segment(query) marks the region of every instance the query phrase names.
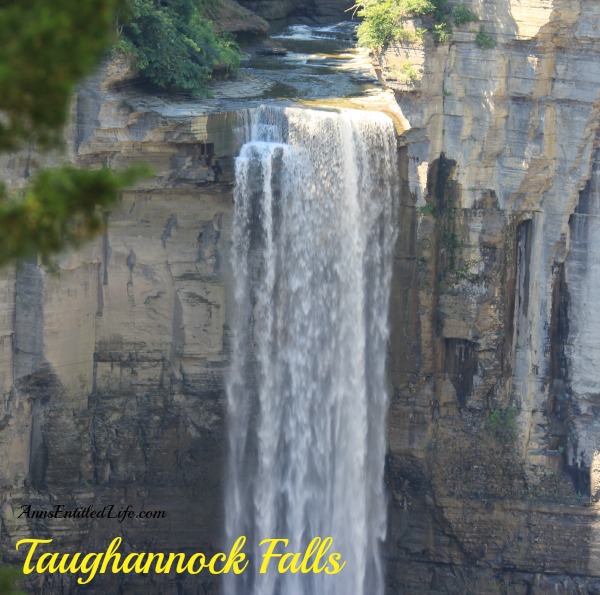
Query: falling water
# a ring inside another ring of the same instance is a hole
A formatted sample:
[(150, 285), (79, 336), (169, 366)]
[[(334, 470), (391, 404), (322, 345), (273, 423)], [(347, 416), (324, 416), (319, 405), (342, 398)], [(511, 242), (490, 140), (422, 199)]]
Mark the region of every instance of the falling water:
[[(234, 358), (228, 389), (230, 432), (230, 475), (227, 498), (227, 532), (230, 543), (242, 534), (248, 537), (246, 551), (253, 562), (245, 573), (227, 579), (226, 592), (241, 595), (375, 595), (383, 593), (383, 574), (379, 550), (387, 528), (383, 480), (387, 399), (384, 372), (396, 195), (396, 142), (392, 122), (383, 114), (348, 110), (339, 112), (265, 106), (249, 111), (244, 125), (246, 141), (236, 162), (235, 212), (232, 255), (237, 313), (233, 328)], [(276, 560), (265, 574), (258, 573), (265, 547), (257, 544), (264, 538), (289, 538), (288, 552), (303, 552), (314, 536), (334, 538), (333, 548), (348, 563), (338, 575), (277, 573)]]

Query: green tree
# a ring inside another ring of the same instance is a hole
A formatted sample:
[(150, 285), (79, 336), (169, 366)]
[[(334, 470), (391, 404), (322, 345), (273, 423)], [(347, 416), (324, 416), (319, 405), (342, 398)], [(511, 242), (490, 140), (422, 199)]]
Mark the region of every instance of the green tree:
[[(40, 151), (58, 150), (63, 146), (62, 131), (68, 116), (68, 108), (77, 82), (95, 67), (116, 35), (115, 22), (127, 12), (127, 0), (0, 0), (0, 145), (0, 152), (15, 151), (28, 147)], [(63, 167), (42, 170), (35, 174), (24, 191), (10, 193), (0, 181), (0, 266), (16, 258), (40, 255), (47, 261), (50, 255), (69, 245), (76, 245), (103, 226), (103, 217), (99, 209), (115, 202), (123, 185), (131, 184), (142, 172), (134, 169), (118, 174), (105, 168), (91, 171)]]
[(433, 18), (435, 29), (432, 29), (435, 37), (439, 40), (439, 36), (435, 33), (441, 28), (449, 34), (450, 30), (447, 20), (447, 10), (446, 0), (362, 0), (355, 5), (357, 15), (364, 19), (358, 28), (358, 41), (361, 46), (373, 49), (381, 49), (393, 41), (412, 42), (422, 39), (425, 29), (418, 29), (416, 34), (405, 28), (406, 19), (411, 18), (428, 16)]
[(231, 35), (215, 33), (211, 20), (205, 17), (206, 8), (202, 0), (131, 0), (131, 19), (123, 28), (124, 39), (119, 46), (134, 59), (135, 65), (146, 78), (158, 86), (170, 90), (206, 93), (206, 84), (216, 71), (229, 75), (236, 73), (239, 63), (241, 54)]
[(20, 570), (9, 566), (0, 566), (0, 593), (3, 595), (25, 595), (24, 591), (18, 590), (15, 586), (20, 579), (23, 580), (23, 575)]

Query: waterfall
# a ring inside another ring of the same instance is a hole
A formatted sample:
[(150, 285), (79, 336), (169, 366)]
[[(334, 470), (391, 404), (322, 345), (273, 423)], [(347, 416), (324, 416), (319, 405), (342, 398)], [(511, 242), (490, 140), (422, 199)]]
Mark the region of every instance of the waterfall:
[[(395, 207), (397, 200), (396, 140), (392, 121), (384, 114), (351, 110), (327, 111), (265, 106), (248, 111), (243, 127), (246, 141), (237, 160), (232, 258), (236, 309), (233, 325), (233, 363), (228, 385), (230, 460), (226, 507), (228, 540), (232, 543), (240, 534), (248, 537), (246, 551), (252, 562), (244, 573), (226, 578), (226, 592), (232, 595), (376, 595), (384, 592), (380, 547), (386, 531), (386, 510), (383, 482), (385, 449), (387, 313), (390, 289)], [(333, 537), (332, 551), (340, 552), (347, 565), (338, 574), (312, 573), (278, 573), (276, 559), (265, 574), (258, 573), (265, 549), (257, 544), (267, 538), (289, 538), (288, 548), (278, 547), (279, 552), (303, 552), (313, 537)]]

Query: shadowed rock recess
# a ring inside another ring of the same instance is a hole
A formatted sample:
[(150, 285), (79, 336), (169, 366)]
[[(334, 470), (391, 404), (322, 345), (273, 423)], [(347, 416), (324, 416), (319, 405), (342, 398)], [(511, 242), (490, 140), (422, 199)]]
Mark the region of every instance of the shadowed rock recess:
[[(600, 592), (600, 109), (600, 4), (595, 0), (463, 0), (480, 20), (455, 27), (450, 43), (390, 47), (375, 59), (380, 80), (393, 92), (406, 120), (396, 159), (402, 196), (395, 223), (397, 231), (390, 309), (386, 482), (388, 497), (388, 532), (385, 546), (386, 594), (527, 594)], [(141, 159), (154, 166), (156, 177), (127, 192), (109, 217), (108, 232), (81, 250), (59, 256), (56, 275), (28, 262), (2, 272), (0, 283), (0, 544), (7, 562), (23, 563), (13, 544), (25, 537), (51, 538), (61, 551), (103, 551), (114, 536), (123, 536), (122, 551), (216, 552), (224, 548), (224, 482), (227, 454), (225, 377), (231, 363), (230, 324), (233, 299), (230, 262), (237, 113), (184, 108), (116, 93), (97, 80), (84, 84), (75, 103), (69, 138), (73, 161), (85, 165), (102, 163), (120, 167)], [(220, 592), (219, 576), (157, 575), (99, 575), (90, 585), (78, 586), (71, 575), (30, 575), (30, 593), (214, 594)], [(118, 521), (18, 518), (25, 503), (37, 508), (116, 505), (167, 512), (167, 519)], [(1, 161), (2, 178), (17, 186), (29, 175), (31, 156), (24, 154)], [(273, 20), (286, 18), (292, 2), (240, 2)], [(340, 2), (306, 3), (305, 17), (315, 12), (340, 11)], [(481, 27), (497, 44), (486, 50), (476, 44)], [(397, 74), (408, 62), (419, 75), (403, 82)]]

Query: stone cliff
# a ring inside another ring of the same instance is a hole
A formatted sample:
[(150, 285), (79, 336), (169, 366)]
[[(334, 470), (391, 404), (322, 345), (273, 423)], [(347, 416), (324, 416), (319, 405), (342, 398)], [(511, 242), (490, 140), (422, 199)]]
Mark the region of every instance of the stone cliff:
[[(388, 593), (592, 593), (600, 591), (599, 478), (600, 426), (597, 415), (600, 310), (597, 306), (600, 197), (599, 82), (600, 8), (594, 0), (465, 0), (480, 21), (455, 27), (451, 43), (391, 48), (376, 59), (380, 77), (393, 90), (408, 126), (400, 138), (399, 175), (404, 185), (391, 307), (387, 481), (390, 495), (387, 555)], [(157, 176), (129, 192), (109, 216), (108, 232), (83, 250), (60, 256), (55, 274), (27, 262), (3, 274), (0, 284), (0, 391), (3, 407), (0, 429), (0, 542), (9, 560), (16, 561), (14, 542), (28, 536), (52, 537), (65, 551), (95, 550), (122, 534), (125, 550), (217, 551), (223, 544), (223, 474), (226, 447), (224, 379), (229, 363), (229, 255), (236, 114), (189, 104), (174, 105), (108, 89), (97, 80), (84, 85), (74, 106), (70, 142), (73, 160), (84, 165), (102, 163), (120, 166), (142, 158), (154, 167)], [(125, 522), (18, 519), (21, 504), (53, 505), (112, 505), (167, 511), (168, 519)], [(217, 593), (213, 579), (119, 576), (121, 593)], [(69, 577), (48, 575), (32, 579), (31, 591), (105, 593), (116, 579), (103, 577), (77, 590)], [(296, 2), (239, 2), (274, 20), (289, 16)], [(17, 184), (28, 175), (32, 157), (22, 154), (2, 164), (3, 177)], [(420, 80), (398, 81), (397, 72), (407, 61), (420, 71)], [(309, 11), (339, 11), (343, 2), (310, 4)], [(492, 49), (478, 48), (480, 27), (497, 43)]]
[[(600, 58), (597, 2), (585, 0), (484, 1), (464, 3), (480, 20), (455, 28), (451, 43), (390, 48), (375, 61), (381, 78), (394, 92), (411, 128), (403, 135), (403, 176), (416, 208), (398, 247), (398, 285), (392, 301), (393, 341), (389, 362), (393, 393), (389, 418), (389, 477), (392, 494), (390, 537), (390, 592), (421, 592), (424, 584), (430, 593), (500, 593), (595, 592), (600, 583), (595, 527), (598, 520), (600, 434), (598, 424), (598, 306), (596, 300), (596, 233), (599, 195), (597, 191)], [(421, 74), (410, 82), (395, 74), (409, 63)], [(478, 36), (482, 30), (495, 47), (484, 49)], [(402, 296), (407, 284), (411, 287), (408, 298)]]
[[(97, 551), (120, 534), (124, 550), (197, 551), (201, 544), (209, 553), (220, 548), (223, 523), (222, 492), (225, 444), (223, 373), (229, 358), (226, 291), (232, 203), (232, 162), (235, 113), (163, 115), (159, 110), (131, 104), (93, 79), (81, 89), (74, 107), (70, 143), (73, 161), (84, 165), (109, 164), (116, 167), (141, 160), (151, 164), (157, 176), (124, 195), (121, 204), (108, 217), (108, 231), (81, 251), (61, 255), (52, 274), (31, 263), (23, 263), (1, 277), (0, 377), (3, 408), (0, 434), (2, 545), (8, 560), (15, 560), (15, 540), (29, 536), (54, 539), (57, 546), (72, 551)], [(131, 504), (138, 510), (165, 510), (168, 518), (120, 524), (115, 520), (80, 520), (27, 519), (20, 506), (29, 504), (36, 510), (62, 504), (66, 509), (113, 504), (116, 510)], [(189, 588), (181, 575), (166, 580), (160, 575), (148, 582), (143, 575), (122, 575), (118, 585), (110, 575), (78, 590), (93, 593), (121, 592), (142, 593), (217, 592), (209, 577)], [(75, 593), (74, 580), (57, 574), (33, 577), (30, 592)], [(30, 159), (22, 155), (3, 164), (4, 178), (15, 181), (26, 178)], [(215, 180), (216, 163), (222, 171)]]
[(298, 17), (304, 20), (312, 21), (341, 20), (341, 18), (347, 18), (346, 11), (352, 7), (353, 3), (349, 0), (302, 0), (298, 1), (292, 0), (239, 0), (239, 4), (251, 10), (262, 17), (270, 21), (281, 21), (289, 17)]

